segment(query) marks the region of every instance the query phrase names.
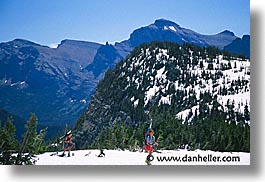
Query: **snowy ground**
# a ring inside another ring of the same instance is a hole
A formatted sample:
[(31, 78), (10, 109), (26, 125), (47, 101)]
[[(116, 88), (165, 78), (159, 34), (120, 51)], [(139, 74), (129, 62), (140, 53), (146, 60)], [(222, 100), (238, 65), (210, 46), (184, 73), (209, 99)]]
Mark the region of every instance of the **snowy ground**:
[[(97, 157), (99, 150), (80, 150), (78, 151), (73, 151), (74, 156), (68, 157), (60, 157), (56, 155), (51, 156), (52, 152), (45, 153), (37, 156), (36, 159), (37, 160), (36, 165), (146, 165), (145, 160), (148, 153), (140, 152), (121, 151), (115, 150), (107, 150), (103, 152), (107, 155), (104, 157)], [(161, 150), (161, 153), (153, 153), (154, 159), (151, 163), (153, 165), (250, 165), (250, 153), (234, 152), (224, 152), (204, 151), (198, 150), (194, 151), (180, 150), (172, 151), (174, 150)], [(165, 161), (165, 159), (170, 160), (172, 161)]]

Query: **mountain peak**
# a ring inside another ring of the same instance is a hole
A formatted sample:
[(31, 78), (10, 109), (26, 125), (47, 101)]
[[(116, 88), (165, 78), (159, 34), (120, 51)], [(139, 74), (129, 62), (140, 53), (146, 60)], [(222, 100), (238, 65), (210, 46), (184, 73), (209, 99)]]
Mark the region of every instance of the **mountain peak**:
[(229, 35), (234, 36), (236, 35), (232, 32), (228, 30), (225, 30), (221, 32), (220, 31), (219, 35)]
[(155, 20), (154, 26), (155, 25), (158, 27), (170, 26), (181, 27), (179, 25), (172, 21), (161, 18), (162, 19), (159, 19)]
[(36, 46), (41, 46), (38, 44), (28, 40), (22, 39), (17, 38), (17, 39), (12, 40), (14, 41), (10, 41), (16, 45), (25, 46), (25, 45)]
[(63, 46), (67, 46), (82, 47), (92, 47), (90, 46), (94, 45), (98, 47), (102, 45), (102, 44), (97, 43), (93, 42), (85, 41), (77, 40), (66, 39), (62, 40), (60, 44), (59, 43), (58, 48)]
[(248, 40), (249, 42), (250, 38), (250, 35), (243, 35), (242, 40)]

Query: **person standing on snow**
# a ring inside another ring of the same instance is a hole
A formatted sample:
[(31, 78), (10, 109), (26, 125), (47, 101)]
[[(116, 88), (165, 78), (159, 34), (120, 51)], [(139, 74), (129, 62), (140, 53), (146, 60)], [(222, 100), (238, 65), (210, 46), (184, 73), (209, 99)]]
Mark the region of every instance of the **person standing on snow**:
[(65, 154), (66, 149), (68, 149), (68, 157), (70, 157), (70, 153), (72, 148), (74, 144), (72, 141), (72, 133), (70, 130), (66, 135), (64, 142), (65, 143), (64, 148), (64, 150), (61, 156), (64, 156)]
[(155, 140), (154, 132), (151, 128), (145, 139), (145, 150), (148, 152), (149, 156), (152, 156), (153, 150), (154, 152), (154, 147), (155, 145), (158, 146), (158, 144)]

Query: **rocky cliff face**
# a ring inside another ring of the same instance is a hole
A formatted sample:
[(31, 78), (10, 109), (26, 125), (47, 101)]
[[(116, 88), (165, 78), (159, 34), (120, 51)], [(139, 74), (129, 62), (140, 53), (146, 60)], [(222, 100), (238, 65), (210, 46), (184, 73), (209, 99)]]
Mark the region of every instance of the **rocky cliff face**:
[(53, 49), (24, 40), (17, 39), (11, 42), (0, 44), (0, 107), (22, 117), (27, 118), (30, 112), (34, 112), (39, 117), (41, 122), (59, 124), (64, 124), (68, 122), (72, 123), (84, 109), (96, 85), (93, 73), (83, 69), (92, 62), (97, 52), (97, 49), (102, 45), (94, 43), (82, 42), (66, 40), (61, 43), (57, 49)]

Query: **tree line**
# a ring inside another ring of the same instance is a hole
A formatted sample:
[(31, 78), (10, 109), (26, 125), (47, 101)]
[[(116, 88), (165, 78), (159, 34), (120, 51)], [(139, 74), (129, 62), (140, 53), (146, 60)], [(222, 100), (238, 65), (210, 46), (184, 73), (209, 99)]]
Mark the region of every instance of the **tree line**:
[[(175, 117), (174, 112), (167, 106), (156, 108), (152, 111), (153, 127), (159, 145), (158, 149), (173, 150), (183, 148), (190, 150), (194, 150), (198, 149), (205, 150), (209, 150), (227, 152), (250, 152), (250, 127), (248, 122), (250, 119), (248, 107), (246, 104), (244, 114), (236, 112), (232, 102), (228, 104), (229, 111), (223, 111), (217, 101), (212, 101), (211, 104), (204, 102), (200, 104), (198, 109), (193, 114), (192, 109), (188, 116), (182, 119)], [(144, 140), (144, 134), (148, 127), (149, 122), (147, 116), (143, 116), (146, 120), (138, 124), (134, 124), (129, 116), (125, 119), (121, 119), (116, 123), (113, 126), (107, 127), (101, 131), (96, 139), (91, 146), (92, 148), (119, 149), (123, 150), (128, 149), (132, 151), (141, 150)]]

